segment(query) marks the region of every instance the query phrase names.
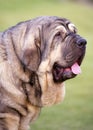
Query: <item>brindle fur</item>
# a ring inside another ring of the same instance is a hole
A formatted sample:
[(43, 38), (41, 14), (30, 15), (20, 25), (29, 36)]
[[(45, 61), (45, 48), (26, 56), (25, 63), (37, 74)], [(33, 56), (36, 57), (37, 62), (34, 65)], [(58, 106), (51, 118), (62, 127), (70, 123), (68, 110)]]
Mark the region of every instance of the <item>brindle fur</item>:
[[(75, 27), (71, 28), (68, 28), (68, 23), (69, 25), (70, 21), (66, 19), (53, 16), (50, 17), (46, 16), (44, 17), (39, 17), (35, 19), (23, 22), (20, 23), (15, 26), (12, 27), (1, 33), (0, 34), (0, 130), (28, 130), (29, 128), (29, 124), (37, 118), (39, 114), (42, 107), (45, 106), (49, 106), (60, 102), (64, 99), (65, 91), (65, 87), (63, 82), (57, 83), (53, 80), (52, 70), (54, 62), (58, 61), (62, 64), (65, 65), (63, 54), (62, 56), (60, 52), (64, 50), (64, 46), (60, 44), (61, 45), (57, 44), (57, 42), (61, 42), (58, 33), (60, 30), (62, 34), (62, 38), (65, 39), (66, 34), (69, 32), (75, 32)], [(55, 39), (55, 36), (57, 36), (57, 39)]]

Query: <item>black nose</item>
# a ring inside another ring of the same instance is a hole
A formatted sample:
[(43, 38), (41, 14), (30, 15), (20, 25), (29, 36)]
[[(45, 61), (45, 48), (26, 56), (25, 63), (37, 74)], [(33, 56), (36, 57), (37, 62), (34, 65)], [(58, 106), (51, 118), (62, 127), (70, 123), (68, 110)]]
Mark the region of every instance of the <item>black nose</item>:
[(79, 39), (78, 39), (76, 43), (78, 47), (82, 48), (86, 46), (85, 45), (87, 44), (87, 41), (85, 39), (81, 38)]
[(83, 47), (87, 44), (87, 41), (85, 39), (81, 38), (79, 39), (78, 39), (76, 43), (77, 43), (78, 47), (82, 48)]

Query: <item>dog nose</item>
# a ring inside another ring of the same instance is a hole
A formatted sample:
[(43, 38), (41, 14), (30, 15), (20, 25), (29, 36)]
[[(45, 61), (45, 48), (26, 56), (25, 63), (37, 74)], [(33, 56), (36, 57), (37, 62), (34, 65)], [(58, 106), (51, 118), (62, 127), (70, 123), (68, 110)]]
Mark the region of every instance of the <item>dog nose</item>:
[(78, 47), (83, 48), (87, 43), (87, 41), (85, 39), (81, 38), (79, 40), (78, 39), (76, 43)]

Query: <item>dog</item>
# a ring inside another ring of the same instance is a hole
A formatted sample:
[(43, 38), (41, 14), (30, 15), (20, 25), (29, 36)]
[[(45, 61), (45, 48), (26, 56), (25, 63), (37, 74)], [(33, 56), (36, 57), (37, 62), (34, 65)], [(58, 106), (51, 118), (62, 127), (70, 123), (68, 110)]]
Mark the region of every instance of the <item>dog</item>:
[(59, 103), (63, 101), (65, 94), (65, 86), (64, 81), (76, 77), (81, 71), (80, 66), (82, 62), (85, 55), (86, 49), (86, 45), (87, 41), (79, 35), (77, 34), (77, 30), (74, 24), (71, 23), (68, 19), (62, 18), (55, 16), (42, 16), (34, 19), (19, 23), (15, 26), (11, 27), (3, 32), (0, 33), (0, 130), (29, 130), (29, 124), (36, 119), (39, 115), (42, 107), (47, 106), (51, 106), (51, 105)]

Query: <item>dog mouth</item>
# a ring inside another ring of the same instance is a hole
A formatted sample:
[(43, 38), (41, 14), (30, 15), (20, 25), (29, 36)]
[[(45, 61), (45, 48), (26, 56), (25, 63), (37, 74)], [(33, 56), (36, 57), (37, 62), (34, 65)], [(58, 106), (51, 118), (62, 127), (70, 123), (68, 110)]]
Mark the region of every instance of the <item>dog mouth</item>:
[(53, 77), (54, 82), (59, 83), (65, 81), (65, 80), (73, 78), (79, 74), (81, 74), (82, 70), (81, 72), (81, 67), (80, 66), (83, 59), (83, 55), (82, 57), (79, 57), (78, 60), (74, 61), (70, 66), (68, 65), (67, 67), (63, 67), (60, 65), (56, 63), (54, 63), (52, 71)]

